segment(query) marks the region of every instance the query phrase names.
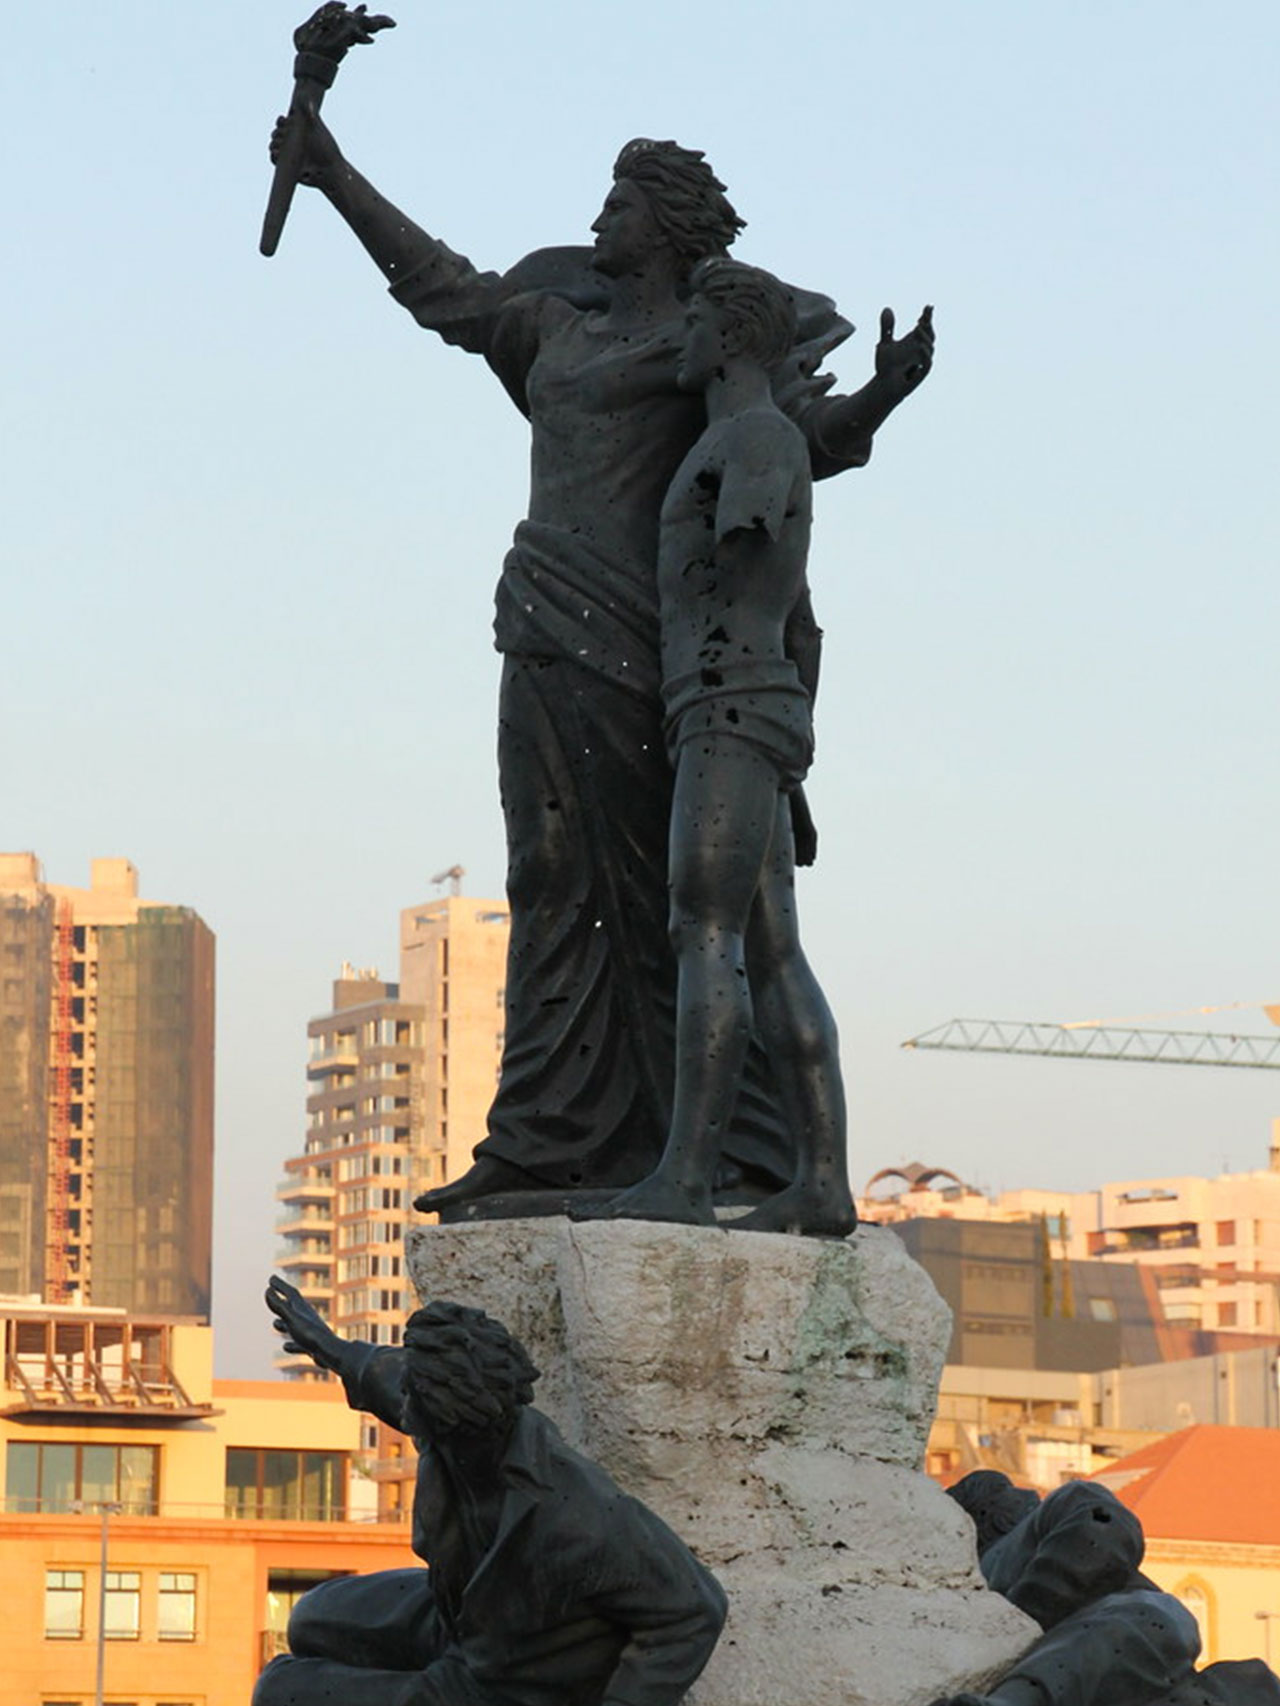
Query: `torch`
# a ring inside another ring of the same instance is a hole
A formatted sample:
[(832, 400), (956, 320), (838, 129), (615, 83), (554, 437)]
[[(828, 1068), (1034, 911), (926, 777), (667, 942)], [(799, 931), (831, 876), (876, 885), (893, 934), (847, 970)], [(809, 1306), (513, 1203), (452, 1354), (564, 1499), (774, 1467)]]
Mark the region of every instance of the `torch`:
[(295, 49), (294, 86), (288, 116), (299, 121), (291, 127), (276, 162), (259, 245), (264, 257), (275, 253), (299, 178), (304, 150), (304, 128), (307, 121), (317, 116), (325, 94), (333, 84), (339, 65), (352, 45), (371, 43), (375, 32), (394, 26), (393, 18), (383, 15), (368, 16), (364, 3), (352, 9), (334, 0), (329, 0), (293, 33)]

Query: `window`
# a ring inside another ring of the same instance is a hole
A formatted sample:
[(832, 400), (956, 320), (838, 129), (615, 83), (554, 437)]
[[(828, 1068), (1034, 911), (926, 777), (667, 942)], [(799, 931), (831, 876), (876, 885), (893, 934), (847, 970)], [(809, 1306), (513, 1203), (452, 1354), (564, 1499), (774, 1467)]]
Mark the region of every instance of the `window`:
[(191, 1641), (195, 1639), (196, 1627), (196, 1575), (192, 1572), (160, 1572), (159, 1579), (157, 1625), (157, 1637), (163, 1641)]
[(340, 1452), (313, 1452), (259, 1448), (228, 1448), (226, 1458), (226, 1509), (228, 1516), (282, 1520), (339, 1521), (345, 1518), (347, 1453)]
[(84, 1576), (82, 1571), (51, 1569), (45, 1571), (45, 1639), (79, 1639), (83, 1636)]
[(103, 1632), (106, 1639), (137, 1639), (140, 1631), (140, 1573), (132, 1571), (107, 1570), (105, 1578), (105, 1591), (103, 1601)]
[(1227, 1246), (1234, 1245), (1236, 1241), (1236, 1224), (1234, 1220), (1221, 1220), (1216, 1223), (1216, 1241), (1219, 1246)]
[(1222, 1328), (1234, 1328), (1237, 1324), (1237, 1305), (1233, 1302), (1218, 1304), (1218, 1325)]
[(77, 1444), (21, 1441), (8, 1444), (6, 1455), (6, 1509), (21, 1512), (65, 1512), (77, 1503), (89, 1505), (118, 1504), (128, 1514), (155, 1514), (158, 1479), (158, 1448), (153, 1446)]

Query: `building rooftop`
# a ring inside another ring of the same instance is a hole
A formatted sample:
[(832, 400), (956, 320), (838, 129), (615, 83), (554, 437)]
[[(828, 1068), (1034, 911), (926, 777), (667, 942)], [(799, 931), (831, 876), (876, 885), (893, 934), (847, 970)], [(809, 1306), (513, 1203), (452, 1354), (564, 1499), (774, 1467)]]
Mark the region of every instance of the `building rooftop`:
[(1120, 1460), (1092, 1478), (1111, 1489), (1141, 1520), (1147, 1538), (1200, 1540), (1249, 1545), (1280, 1545), (1280, 1430), (1201, 1424), (1179, 1431)]

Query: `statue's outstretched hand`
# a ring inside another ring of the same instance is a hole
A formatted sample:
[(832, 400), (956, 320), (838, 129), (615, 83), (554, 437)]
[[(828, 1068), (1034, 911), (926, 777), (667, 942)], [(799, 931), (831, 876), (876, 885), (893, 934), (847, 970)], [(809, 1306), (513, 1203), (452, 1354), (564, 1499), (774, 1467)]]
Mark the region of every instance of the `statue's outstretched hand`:
[(928, 374), (932, 364), (935, 340), (932, 318), (932, 305), (924, 308), (915, 326), (900, 339), (894, 339), (895, 317), (891, 308), (883, 308), (880, 319), (880, 338), (876, 348), (875, 366), (878, 378), (887, 383), (903, 398), (914, 390)]
[(318, 1367), (328, 1370), (337, 1370), (340, 1364), (343, 1342), (327, 1325), (314, 1307), (304, 1299), (297, 1289), (277, 1275), (272, 1275), (265, 1294), (265, 1302), (274, 1317), (273, 1326), (284, 1338), (284, 1349), (289, 1353), (309, 1356)]

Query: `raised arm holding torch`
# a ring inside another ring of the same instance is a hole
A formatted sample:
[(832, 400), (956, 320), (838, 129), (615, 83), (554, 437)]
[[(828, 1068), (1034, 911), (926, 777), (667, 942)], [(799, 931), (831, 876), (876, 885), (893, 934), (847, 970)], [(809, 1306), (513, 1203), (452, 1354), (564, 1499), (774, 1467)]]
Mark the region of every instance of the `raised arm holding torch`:
[(325, 94), (334, 82), (339, 64), (351, 46), (371, 42), (375, 32), (395, 26), (392, 18), (385, 15), (368, 15), (364, 3), (351, 9), (335, 0), (329, 0), (293, 33), (295, 46), (294, 87), (288, 116), (303, 121), (292, 126), (277, 158), (260, 240), (260, 252), (267, 257), (275, 253), (303, 166), (305, 154), (305, 122), (317, 117)]

